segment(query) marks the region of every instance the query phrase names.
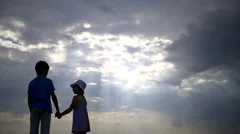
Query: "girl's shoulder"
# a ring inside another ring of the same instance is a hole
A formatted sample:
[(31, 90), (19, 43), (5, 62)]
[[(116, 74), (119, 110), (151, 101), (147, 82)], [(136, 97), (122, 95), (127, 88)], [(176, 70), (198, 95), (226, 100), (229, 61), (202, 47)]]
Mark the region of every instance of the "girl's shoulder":
[(83, 95), (75, 95), (74, 98), (81, 99), (85, 99), (85, 96)]
[(74, 98), (78, 106), (84, 104), (86, 105), (87, 103), (86, 98), (82, 95), (75, 95)]

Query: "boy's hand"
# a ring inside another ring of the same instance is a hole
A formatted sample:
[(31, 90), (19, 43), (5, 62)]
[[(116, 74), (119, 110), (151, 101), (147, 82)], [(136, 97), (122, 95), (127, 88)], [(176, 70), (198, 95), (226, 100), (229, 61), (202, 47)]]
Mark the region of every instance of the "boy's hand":
[(61, 117), (61, 113), (59, 111), (55, 113), (55, 118), (56, 116), (59, 120)]

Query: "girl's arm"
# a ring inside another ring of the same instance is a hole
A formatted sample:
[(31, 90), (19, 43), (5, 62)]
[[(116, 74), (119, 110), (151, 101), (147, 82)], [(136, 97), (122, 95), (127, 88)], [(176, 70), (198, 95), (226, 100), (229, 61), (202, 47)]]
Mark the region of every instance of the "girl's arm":
[(60, 116), (63, 116), (71, 112), (75, 106), (76, 104), (76, 96), (74, 96), (72, 100), (72, 102), (70, 106), (70, 107), (60, 114)]

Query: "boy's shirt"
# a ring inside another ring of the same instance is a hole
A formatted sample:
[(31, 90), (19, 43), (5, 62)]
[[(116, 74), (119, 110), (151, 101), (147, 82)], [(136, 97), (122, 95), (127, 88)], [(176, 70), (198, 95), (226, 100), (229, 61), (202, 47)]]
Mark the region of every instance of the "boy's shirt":
[(51, 100), (50, 101), (51, 94), (55, 89), (53, 83), (51, 79), (44, 77), (36, 77), (36, 78), (32, 80), (29, 84), (28, 89), (28, 95), (32, 97), (32, 103), (31, 105), (32, 109), (37, 108), (43, 109), (44, 110), (47, 112), (52, 113)]

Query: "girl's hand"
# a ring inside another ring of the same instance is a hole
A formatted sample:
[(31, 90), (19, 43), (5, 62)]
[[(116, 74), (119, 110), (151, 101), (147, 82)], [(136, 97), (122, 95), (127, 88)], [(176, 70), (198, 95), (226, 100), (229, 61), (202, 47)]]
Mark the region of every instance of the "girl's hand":
[(56, 117), (59, 119), (62, 117), (60, 112), (56, 112), (55, 114), (55, 118)]

